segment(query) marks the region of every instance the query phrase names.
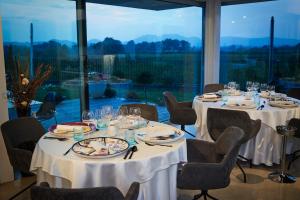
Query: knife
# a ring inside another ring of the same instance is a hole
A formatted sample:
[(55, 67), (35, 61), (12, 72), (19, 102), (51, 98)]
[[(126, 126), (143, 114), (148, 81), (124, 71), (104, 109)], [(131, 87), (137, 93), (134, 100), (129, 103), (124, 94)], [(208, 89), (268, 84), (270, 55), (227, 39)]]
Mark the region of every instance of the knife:
[(129, 148), (125, 155), (123, 159), (126, 159), (129, 154), (132, 150), (132, 148)]

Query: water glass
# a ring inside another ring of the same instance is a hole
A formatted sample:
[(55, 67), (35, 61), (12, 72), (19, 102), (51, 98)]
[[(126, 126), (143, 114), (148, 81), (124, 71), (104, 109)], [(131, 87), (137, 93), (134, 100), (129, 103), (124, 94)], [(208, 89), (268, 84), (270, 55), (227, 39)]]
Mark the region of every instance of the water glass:
[(94, 122), (95, 118), (95, 116), (93, 112), (88, 110), (84, 111), (82, 113), (82, 122), (89, 124)]
[(109, 105), (104, 106), (102, 107), (100, 113), (101, 111), (101, 118), (109, 118), (107, 119), (111, 120), (113, 116), (113, 107)]
[(260, 86), (260, 90), (261, 92), (269, 90), (268, 89), (268, 87), (266, 83), (262, 83)]
[(260, 105), (260, 96), (257, 94), (255, 94), (254, 97), (254, 102), (257, 107), (261, 106)]
[(135, 131), (133, 130), (126, 130), (125, 133), (125, 139), (129, 144), (131, 146), (135, 145)]
[(110, 121), (108, 118), (101, 118), (97, 120), (97, 126), (96, 124), (97, 129), (102, 130), (106, 130), (108, 128)]
[(73, 139), (76, 141), (80, 141), (84, 139), (83, 128), (81, 127), (74, 127), (73, 130)]

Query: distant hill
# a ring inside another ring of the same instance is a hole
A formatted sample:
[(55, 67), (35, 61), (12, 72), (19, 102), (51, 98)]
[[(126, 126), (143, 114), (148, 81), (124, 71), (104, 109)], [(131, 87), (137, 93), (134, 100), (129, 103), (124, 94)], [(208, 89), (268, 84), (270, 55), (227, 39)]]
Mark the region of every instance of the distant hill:
[[(234, 37), (221, 37), (221, 47), (224, 47), (233, 45), (240, 46), (255, 47), (259, 47), (267, 45), (269, 45), (269, 37), (259, 38), (252, 38)], [(300, 43), (300, 40), (293, 39), (279, 38), (275, 38), (274, 41), (274, 46), (279, 46), (288, 45), (292, 46), (293, 45), (298, 45), (296, 44)]]
[(191, 45), (192, 46), (197, 47), (201, 47), (201, 39), (197, 37), (185, 37), (181, 35), (173, 34), (168, 34), (160, 36), (154, 35), (148, 34), (150, 35), (144, 35), (139, 37), (135, 39), (133, 39), (135, 43), (148, 42), (157, 42), (162, 41), (166, 39), (171, 39), (184, 40), (190, 43)]

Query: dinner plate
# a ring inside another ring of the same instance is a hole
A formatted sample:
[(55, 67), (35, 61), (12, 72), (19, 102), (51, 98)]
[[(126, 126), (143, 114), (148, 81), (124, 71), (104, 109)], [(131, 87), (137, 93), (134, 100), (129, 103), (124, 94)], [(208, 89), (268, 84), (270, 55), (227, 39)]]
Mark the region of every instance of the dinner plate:
[(96, 138), (91, 138), (83, 140), (78, 142), (73, 145), (72, 150), (76, 155), (86, 158), (90, 158), (97, 159), (114, 157), (119, 155), (127, 151), (129, 147), (129, 145), (127, 141), (123, 139), (119, 138), (109, 137), (94, 137)]
[(135, 133), (136, 138), (142, 141), (151, 143), (158, 144), (169, 143), (174, 142), (184, 137), (184, 132), (180, 131), (180, 130), (162, 126), (154, 126), (152, 127), (147, 127), (136, 130)]
[(238, 104), (227, 104), (226, 107), (234, 109), (252, 109), (256, 108), (256, 105), (254, 104), (245, 105), (245, 104), (240, 105)]
[(204, 98), (200, 96), (196, 97), (203, 102), (215, 102), (220, 101), (223, 99), (221, 98)]
[(292, 101), (269, 101), (269, 105), (274, 107), (285, 108), (293, 108), (298, 107), (298, 105)]
[[(88, 134), (96, 130), (96, 128), (94, 124), (89, 124), (89, 125), (85, 123), (79, 122), (67, 122), (69, 123), (64, 123), (60, 125), (65, 125), (77, 127), (82, 127), (83, 129), (83, 134)], [(57, 137), (73, 137), (74, 132), (72, 131), (56, 132), (56, 129), (57, 125), (53, 125), (49, 127), (48, 130), (49, 131), (51, 135), (53, 135)]]

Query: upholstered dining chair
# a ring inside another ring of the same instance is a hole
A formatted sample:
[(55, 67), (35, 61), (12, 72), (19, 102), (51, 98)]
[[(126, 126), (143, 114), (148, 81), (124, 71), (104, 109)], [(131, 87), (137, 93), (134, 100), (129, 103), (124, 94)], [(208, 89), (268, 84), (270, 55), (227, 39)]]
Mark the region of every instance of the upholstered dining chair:
[(41, 105), (36, 113), (36, 118), (41, 121), (48, 120), (52, 118), (54, 118), (56, 124), (57, 124), (56, 113), (56, 107), (55, 102), (49, 101), (44, 101)]
[(291, 97), (295, 98), (300, 100), (300, 88), (290, 88), (287, 93), (288, 96)]
[[(288, 125), (294, 127), (298, 128), (297, 129), (295, 133), (294, 137), (300, 139), (300, 119), (296, 118), (292, 118), (289, 122)], [(288, 169), (290, 169), (292, 163), (299, 158), (300, 158), (300, 149), (299, 149), (295, 151), (290, 155), (290, 159), (291, 158), (288, 165)]]
[(217, 91), (222, 90), (224, 89), (224, 85), (222, 84), (206, 84), (204, 87), (203, 93), (204, 93), (219, 92)]
[(50, 188), (48, 182), (43, 182), (38, 186), (33, 186), (31, 190), (31, 199), (34, 200), (71, 200), (137, 200), (139, 194), (139, 190), (140, 184), (136, 182), (132, 183), (127, 193), (124, 197), (120, 190), (115, 187), (103, 187), (87, 188), (77, 189), (55, 188)]
[(125, 105), (121, 105), (120, 110), (121, 110), (126, 108), (129, 112), (130, 108), (136, 107), (140, 108), (141, 112), (141, 116), (146, 119), (152, 121), (158, 121), (158, 114), (156, 106), (147, 104), (123, 104)]
[(185, 131), (185, 132), (194, 137), (196, 136), (194, 135), (185, 130), (185, 125), (191, 125), (195, 124), (197, 117), (195, 110), (192, 107), (192, 102), (178, 102), (175, 97), (171, 92), (165, 91), (163, 94), (166, 106), (168, 111), (170, 115), (170, 122), (172, 123), (181, 125), (181, 130)]
[[(242, 143), (245, 143), (256, 136), (260, 129), (261, 125), (261, 120), (251, 120), (250, 117), (247, 112), (243, 111), (213, 108), (208, 108), (207, 113), (207, 125), (208, 131), (211, 137), (215, 142), (218, 138), (227, 127), (234, 126), (241, 128), (244, 131), (245, 135), (243, 139), (242, 138)], [(247, 182), (246, 174), (240, 164), (237, 161), (237, 166), (239, 167), (243, 174), (244, 180), (244, 182)], [(252, 160), (250, 160), (240, 155), (238, 157), (249, 162), (250, 166), (251, 169), (252, 166)]]
[(244, 136), (244, 133), (242, 129), (235, 127), (229, 127), (221, 134), (215, 142), (210, 142), (201, 140), (197, 140), (187, 139), (187, 152), (188, 162), (182, 165), (182, 168), (178, 170), (177, 177), (177, 187), (181, 189), (196, 190), (201, 190), (201, 194), (195, 195), (193, 199), (196, 200), (203, 196), (205, 200), (209, 197), (212, 199), (217, 199), (208, 194), (208, 190), (213, 189), (219, 189), (224, 188), (228, 186), (230, 182), (230, 175), (233, 168), (236, 162), (239, 149)]
[(38, 120), (32, 117), (24, 117), (11, 120), (6, 122), (1, 125), (1, 130), (8, 155), (10, 163), (15, 170), (19, 170), (23, 176), (32, 175), (29, 170), (33, 151), (37, 142), (43, 135), (46, 131), (45, 130)]

